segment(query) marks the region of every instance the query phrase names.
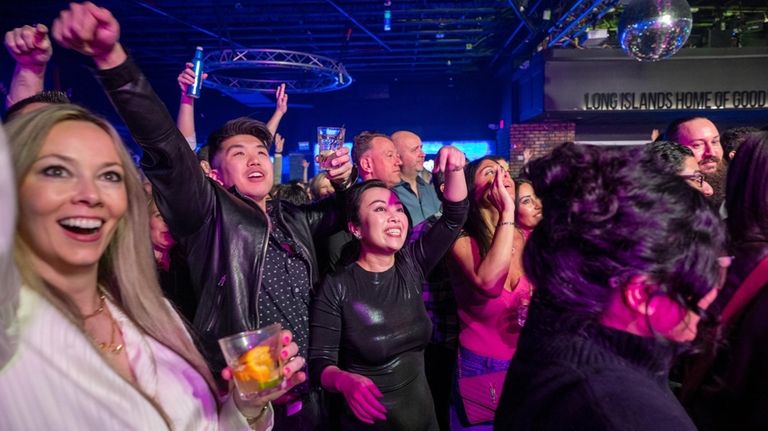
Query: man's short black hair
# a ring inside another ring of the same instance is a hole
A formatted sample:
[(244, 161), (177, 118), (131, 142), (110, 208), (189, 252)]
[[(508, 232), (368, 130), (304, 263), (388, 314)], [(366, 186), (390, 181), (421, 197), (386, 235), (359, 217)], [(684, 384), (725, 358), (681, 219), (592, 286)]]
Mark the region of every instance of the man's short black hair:
[(272, 135), (263, 122), (246, 117), (240, 117), (227, 122), (219, 129), (210, 134), (207, 141), (208, 151), (208, 159), (211, 164), (220, 150), (222, 142), (234, 136), (241, 135), (249, 135), (257, 138), (269, 149), (272, 143)]
[(27, 106), (34, 103), (57, 104), (67, 104), (71, 103), (67, 95), (61, 91), (52, 90), (50, 91), (44, 91), (21, 100), (9, 107), (5, 114), (4, 119), (6, 122), (10, 120), (20, 111)]

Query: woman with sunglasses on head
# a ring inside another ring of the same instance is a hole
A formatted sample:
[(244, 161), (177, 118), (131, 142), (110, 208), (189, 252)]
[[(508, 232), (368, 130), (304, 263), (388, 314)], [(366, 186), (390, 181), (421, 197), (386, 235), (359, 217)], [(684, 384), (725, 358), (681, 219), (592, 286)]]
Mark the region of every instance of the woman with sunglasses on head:
[(342, 430), (437, 431), (437, 421), (424, 370), (424, 349), (430, 339), (432, 327), (422, 299), (422, 284), (426, 276), (442, 257), (458, 235), (466, 217), (467, 191), (463, 171), (465, 156), (455, 147), (442, 147), (436, 159), (437, 170), (446, 175), (442, 217), (418, 240), (405, 245), (409, 224), (403, 204), (382, 181), (372, 180), (353, 186), (347, 208), (348, 229), (360, 242), (360, 251), (356, 262), (327, 277), (314, 301), (310, 318), (310, 374), (328, 391), (341, 393), (345, 401), (340, 420)]
[[(0, 430), (50, 429), (67, 430), (96, 429), (166, 429), (193, 430), (270, 428), (272, 415), (267, 403), (285, 391), (251, 399), (241, 398), (236, 391), (220, 400), (217, 385), (178, 314), (163, 296), (157, 281), (151, 244), (145, 194), (137, 170), (112, 125), (75, 105), (55, 105), (18, 117), (6, 126), (16, 173), (15, 181), (19, 212), (14, 254), (22, 282), (17, 303), (12, 303), (12, 321), (4, 326), (4, 339), (16, 338), (17, 343), (3, 343), (0, 357), (10, 359), (0, 366)], [(306, 378), (299, 370), (304, 359), (288, 362), (285, 374), (289, 388)], [(282, 341), (285, 357), (296, 355), (298, 349), (287, 330)], [(19, 285), (3, 285), (2, 289), (19, 290)]]
[(676, 431), (697, 429), (668, 387), (668, 372), (677, 350), (696, 336), (698, 322), (716, 296), (723, 271), (719, 261), (726, 235), (717, 215), (703, 195), (664, 168), (644, 160), (642, 148), (601, 147), (569, 143), (558, 147), (549, 155), (529, 162), (530, 179), (543, 203), (544, 217), (530, 236), (523, 255), (525, 273), (536, 287), (525, 326), (507, 374), (494, 425), (496, 430), (623, 430)]

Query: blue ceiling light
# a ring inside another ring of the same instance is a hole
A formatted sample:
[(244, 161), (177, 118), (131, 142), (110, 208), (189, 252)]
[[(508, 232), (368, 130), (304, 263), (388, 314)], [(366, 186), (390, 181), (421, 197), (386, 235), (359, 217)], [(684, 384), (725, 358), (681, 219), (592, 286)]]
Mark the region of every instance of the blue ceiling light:
[(391, 10), (387, 9), (384, 12), (384, 31), (390, 31), (391, 29)]

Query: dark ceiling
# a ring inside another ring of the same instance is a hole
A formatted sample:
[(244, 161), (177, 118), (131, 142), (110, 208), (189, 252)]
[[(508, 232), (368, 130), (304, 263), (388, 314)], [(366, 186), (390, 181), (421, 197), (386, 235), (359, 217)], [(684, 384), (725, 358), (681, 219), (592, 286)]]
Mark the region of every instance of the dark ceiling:
[[(105, 0), (99, 4), (112, 10), (122, 24), (122, 39), (144, 67), (160, 72), (175, 71), (192, 56), (196, 44), (210, 49), (245, 48), (270, 48), (300, 51), (329, 57), (342, 63), (355, 80), (408, 79), (430, 79), (447, 76), (493, 77), (523, 62), (539, 49), (549, 46), (574, 46), (574, 36), (585, 36), (583, 30), (596, 27), (610, 29), (611, 37), (598, 46), (614, 45), (617, 17), (625, 0), (478, 0), (470, 1), (358, 0), (239, 1), (233, 0)], [(719, 1), (715, 0), (690, 0), (694, 13), (694, 31), (688, 46), (724, 45), (766, 45), (766, 18), (768, 3), (764, 0)], [(19, 25), (36, 22), (50, 23), (66, 2), (41, 0), (5, 1), (0, 6), (0, 30), (5, 31)], [(386, 10), (391, 12), (391, 30), (384, 31)]]

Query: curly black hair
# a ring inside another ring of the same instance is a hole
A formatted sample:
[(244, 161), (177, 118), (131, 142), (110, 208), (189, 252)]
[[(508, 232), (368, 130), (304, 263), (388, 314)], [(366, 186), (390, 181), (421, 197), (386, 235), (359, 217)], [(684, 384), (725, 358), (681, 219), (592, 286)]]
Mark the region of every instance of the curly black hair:
[(700, 193), (663, 167), (648, 161), (642, 147), (603, 147), (565, 143), (550, 154), (530, 162), (529, 176), (543, 205), (543, 218), (529, 239), (524, 250), (524, 272), (546, 300), (554, 307), (593, 318), (600, 316), (614, 293), (637, 275), (645, 275), (659, 287), (658, 293), (665, 293), (690, 310), (698, 311), (697, 302), (719, 282), (719, 266), (716, 260), (724, 249), (725, 231), (717, 213)]
[(650, 143), (645, 146), (647, 156), (653, 159), (660, 167), (665, 168), (670, 174), (679, 174), (683, 169), (683, 163), (687, 157), (694, 157), (693, 151), (689, 148), (672, 141), (659, 140)]

